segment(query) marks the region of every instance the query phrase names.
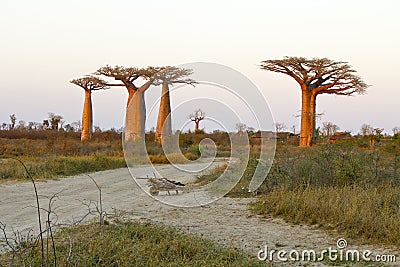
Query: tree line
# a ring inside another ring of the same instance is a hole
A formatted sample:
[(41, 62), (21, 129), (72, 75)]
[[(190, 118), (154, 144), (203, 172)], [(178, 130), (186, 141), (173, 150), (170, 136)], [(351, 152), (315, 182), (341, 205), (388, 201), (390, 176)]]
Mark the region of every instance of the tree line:
[(81, 122), (77, 121), (69, 123), (66, 123), (63, 116), (50, 112), (49, 111), (48, 117), (41, 122), (31, 121), (27, 122), (23, 120), (17, 120), (17, 116), (14, 114), (9, 115), (10, 123), (3, 122), (0, 126), (0, 130), (10, 130), (8, 131), (15, 130), (25, 130), (32, 131), (51, 130), (73, 132), (77, 132), (81, 131)]
[[(85, 98), (82, 116), (81, 140), (86, 141), (90, 139), (93, 132), (93, 116), (91, 95), (93, 91), (105, 90), (114, 87), (125, 87), (128, 93), (125, 114), (125, 125), (124, 134), (126, 141), (134, 141), (145, 137), (146, 106), (144, 94), (152, 86), (162, 86), (156, 130), (156, 140), (161, 143), (172, 134), (170, 95), (169, 87), (174, 84), (181, 83), (195, 86), (196, 82), (189, 77), (193, 72), (192, 70), (169, 66), (156, 67), (152, 66), (144, 68), (135, 67), (111, 66), (107, 65), (81, 78), (74, 79), (69, 81), (85, 90)], [(357, 75), (355, 70), (346, 62), (332, 60), (325, 58), (283, 57), (283, 59), (262, 61), (259, 68), (263, 70), (284, 74), (294, 79), (298, 84), (301, 91), (302, 102), (299, 141), (301, 146), (310, 146), (314, 144), (319, 130), (316, 126), (316, 110), (317, 96), (324, 94), (329, 94), (349, 96), (356, 94), (364, 94), (369, 86)], [(56, 128), (51, 119), (47, 122), (43, 121), (42, 126)], [(326, 125), (327, 131), (331, 132), (335, 130), (334, 125)], [(189, 116), (195, 123), (198, 130), (198, 119)], [(196, 117), (204, 119), (200, 113)], [(15, 127), (14, 123), (11, 128)]]

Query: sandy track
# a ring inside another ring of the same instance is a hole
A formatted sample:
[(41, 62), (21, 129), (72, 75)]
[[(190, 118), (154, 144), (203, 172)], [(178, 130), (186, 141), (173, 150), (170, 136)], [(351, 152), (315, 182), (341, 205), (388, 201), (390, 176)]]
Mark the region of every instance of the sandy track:
[[(102, 188), (103, 196), (103, 209), (111, 214), (117, 209), (119, 215), (130, 219), (147, 220), (177, 227), (185, 232), (201, 234), (222, 244), (231, 244), (248, 252), (256, 257), (258, 251), (267, 244), (271, 248), (290, 250), (315, 249), (319, 251), (331, 247), (336, 248), (336, 240), (342, 236), (332, 232), (328, 234), (321, 230), (312, 227), (288, 224), (279, 219), (268, 219), (252, 215), (247, 208), (247, 204), (253, 199), (241, 199), (223, 198), (208, 206), (193, 208), (179, 208), (160, 203), (146, 195), (135, 183), (126, 168), (95, 173), (91, 175)], [(59, 196), (54, 204), (54, 209), (58, 216), (58, 223), (70, 223), (86, 214), (87, 210), (81, 201), (98, 201), (98, 190), (90, 179), (85, 174), (53, 181), (37, 183), (38, 190), (40, 195), (41, 204), (44, 208), (48, 202), (47, 197), (59, 192)], [(37, 220), (34, 206), (35, 202), (32, 185), (28, 183), (16, 183), (0, 186), (0, 221), (8, 226), (20, 231), (32, 228), (36, 229)], [(366, 246), (354, 246), (352, 241), (348, 239), (349, 249), (371, 250), (375, 253), (399, 255), (399, 251), (394, 248), (389, 248)], [(152, 174), (151, 166), (134, 169), (138, 176)], [(176, 171), (172, 166), (164, 165), (164, 173), (169, 173), (173, 178)], [(187, 181), (194, 179), (194, 175), (189, 175), (183, 178)]]

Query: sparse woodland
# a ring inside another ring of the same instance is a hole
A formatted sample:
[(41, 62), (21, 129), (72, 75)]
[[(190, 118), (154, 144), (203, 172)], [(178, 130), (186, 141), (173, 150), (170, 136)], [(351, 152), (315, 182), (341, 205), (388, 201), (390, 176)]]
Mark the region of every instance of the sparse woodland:
[[(324, 122), (317, 128), (315, 107), (317, 96), (323, 94), (348, 95), (363, 94), (369, 86), (359, 77), (348, 63), (329, 60), (288, 57), (281, 60), (263, 60), (260, 69), (285, 74), (298, 82), (302, 95), (301, 129), (299, 133), (286, 132), (287, 127), (282, 123), (275, 123), (277, 147), (273, 165), (265, 181), (255, 193), (248, 193), (246, 189), (256, 168), (260, 149), (260, 136), (255, 129), (250, 128), (240, 121), (237, 125), (237, 134), (249, 136), (251, 153), (245, 172), (240, 182), (227, 196), (248, 197), (255, 196), (259, 198), (249, 207), (253, 212), (260, 215), (281, 217), (292, 223), (316, 225), (322, 229), (336, 230), (360, 242), (400, 246), (400, 129), (394, 125), (393, 134), (383, 134), (383, 130), (366, 124), (362, 125), (358, 134), (353, 136), (348, 132), (339, 132), (340, 127), (332, 122)], [(15, 114), (10, 115), (10, 121), (0, 125), (0, 182), (14, 180), (35, 181), (126, 166), (122, 149), (122, 142), (145, 140), (149, 158), (154, 163), (168, 163), (161, 144), (173, 134), (169, 86), (180, 83), (196, 86), (196, 82), (190, 78), (191, 70), (168, 67), (149, 67), (145, 68), (114, 66), (105, 66), (100, 68), (91, 75), (70, 81), (85, 92), (82, 121), (71, 123), (64, 122), (62, 116), (52, 113), (40, 123), (19, 121)], [(116, 252), (115, 244), (119, 242), (142, 242), (153, 253), (163, 257), (169, 253), (162, 245), (169, 246), (171, 230), (148, 225), (118, 223), (114, 225), (103, 225), (105, 231), (101, 239), (98, 226), (94, 224), (65, 229), (56, 234), (57, 252), (46, 254), (51, 256), (46, 262), (53, 262), (54, 255), (58, 254), (62, 266), (76, 265), (127, 266), (130, 258), (122, 251)], [(223, 265), (232, 260), (234, 266), (247, 265), (256, 266), (254, 261), (233, 250), (218, 248), (208, 241), (179, 234), (173, 246), (182, 250), (183, 254), (176, 251), (170, 256), (183, 265), (195, 260), (202, 260), (205, 265)], [(93, 117), (91, 95), (92, 91), (113, 90), (114, 86), (127, 89), (126, 126), (121, 129), (102, 130), (93, 126)], [(230, 142), (228, 133), (220, 132), (206, 133), (198, 125), (205, 118), (207, 110), (197, 110), (188, 117), (195, 123), (195, 132), (179, 133), (179, 147), (186, 158), (192, 160), (201, 156), (199, 142), (206, 137), (212, 139), (217, 147), (217, 156), (230, 157)], [(154, 86), (162, 86), (162, 93), (158, 119), (155, 131), (145, 132), (146, 108), (144, 94)], [(75, 254), (73, 260), (68, 259), (70, 244), (61, 242), (72, 236), (79, 251), (91, 247), (92, 251), (86, 255), (81, 253)], [(35, 266), (43, 266), (43, 255), (39, 245), (36, 243), (30, 255)], [(212, 181), (225, 169), (220, 168), (209, 174), (202, 176), (199, 180)], [(145, 258), (145, 262), (159, 266), (167, 266), (162, 262)], [(0, 256), (0, 265), (10, 261), (11, 254)], [(200, 251), (215, 255), (209, 259), (203, 259)], [(27, 169), (13, 163), (15, 158), (24, 163)], [(133, 254), (137, 254), (137, 248), (132, 248)]]

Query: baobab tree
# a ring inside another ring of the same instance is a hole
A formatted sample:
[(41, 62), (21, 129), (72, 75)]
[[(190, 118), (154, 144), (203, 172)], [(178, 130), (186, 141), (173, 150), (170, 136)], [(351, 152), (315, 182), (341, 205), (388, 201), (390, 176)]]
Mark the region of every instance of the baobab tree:
[(301, 124), (300, 135), (300, 146), (311, 146), (314, 141), (316, 134), (315, 130), (316, 106), (316, 97), (321, 94), (326, 94), (345, 95), (349, 96), (355, 93), (363, 94), (368, 86), (359, 76), (355, 75), (355, 70), (346, 62), (336, 62), (326, 58), (318, 58), (308, 59), (301, 57), (286, 57), (281, 60), (267, 60), (261, 62), (260, 68), (269, 71), (285, 74), (293, 78), (300, 86), (302, 94)]
[(155, 85), (162, 84), (162, 89), (157, 123), (156, 130), (156, 141), (163, 143), (164, 139), (172, 134), (171, 114), (170, 95), (169, 86), (177, 83), (194, 85), (196, 82), (192, 79), (186, 78), (194, 72), (190, 69), (186, 69), (175, 67), (165, 67), (159, 72), (155, 76)]
[(204, 119), (206, 114), (200, 109), (197, 110), (193, 113), (189, 115), (189, 118), (190, 120), (195, 122), (195, 131), (198, 131), (199, 129), (199, 122)]
[(93, 130), (93, 121), (92, 104), (91, 95), (92, 91), (98, 90), (105, 89), (109, 88), (105, 80), (92, 76), (88, 76), (81, 78), (72, 80), (70, 82), (83, 88), (85, 92), (85, 97), (82, 116), (82, 122), (81, 141), (84, 142), (91, 139)]
[[(145, 91), (150, 87), (155, 80), (154, 75), (162, 69), (151, 67), (145, 68), (141, 68), (131, 67), (127, 68), (120, 66), (112, 67), (108, 65), (97, 70), (94, 74), (99, 75), (103, 75), (107, 77), (111, 77), (118, 81), (122, 82), (122, 84), (109, 84), (109, 86), (125, 86), (128, 92), (128, 97), (126, 109), (125, 134), (125, 141), (134, 141), (145, 138), (145, 129), (146, 111), (144, 95)], [(147, 81), (140, 86), (135, 85), (134, 83), (139, 77)]]

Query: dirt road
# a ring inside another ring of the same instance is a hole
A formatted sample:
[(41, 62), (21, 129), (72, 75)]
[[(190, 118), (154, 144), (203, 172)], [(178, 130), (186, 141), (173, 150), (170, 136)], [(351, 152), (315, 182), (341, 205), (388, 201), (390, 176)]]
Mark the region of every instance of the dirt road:
[[(91, 175), (102, 188), (103, 207), (109, 214), (116, 213), (129, 219), (147, 220), (177, 227), (185, 232), (201, 234), (222, 244), (230, 244), (245, 250), (256, 257), (259, 250), (267, 244), (269, 248), (289, 250), (315, 249), (320, 251), (329, 247), (336, 248), (336, 241), (344, 236), (333, 232), (328, 234), (321, 230), (308, 226), (294, 225), (288, 224), (279, 219), (267, 219), (253, 215), (247, 210), (247, 204), (253, 199), (241, 199), (223, 198), (214, 203), (207, 206), (194, 208), (180, 208), (166, 205), (154, 200), (142, 191), (135, 183), (126, 168), (95, 173)], [(98, 190), (90, 178), (84, 175), (81, 175), (58, 180), (37, 183), (41, 204), (45, 208), (48, 202), (47, 198), (58, 192), (53, 208), (58, 216), (58, 223), (71, 223), (87, 213), (87, 209), (83, 203), (87, 203), (98, 200)], [(15, 183), (0, 186), (0, 221), (8, 226), (21, 231), (31, 228), (36, 229), (37, 220), (35, 210), (35, 200), (32, 185), (28, 183)], [(348, 249), (370, 250), (377, 254), (400, 254), (393, 248), (389, 248), (366, 246), (356, 246), (352, 240), (348, 240)], [(135, 170), (138, 176), (151, 174), (153, 169), (149, 166), (139, 168)], [(164, 165), (164, 172), (173, 177), (176, 171), (172, 166)], [(189, 174), (184, 178), (187, 182), (195, 178), (194, 174)], [(163, 197), (175, 197), (167, 195)], [(400, 264), (400, 256), (397, 260)]]

